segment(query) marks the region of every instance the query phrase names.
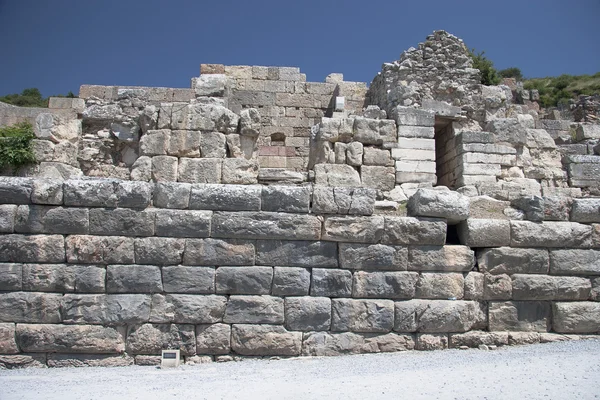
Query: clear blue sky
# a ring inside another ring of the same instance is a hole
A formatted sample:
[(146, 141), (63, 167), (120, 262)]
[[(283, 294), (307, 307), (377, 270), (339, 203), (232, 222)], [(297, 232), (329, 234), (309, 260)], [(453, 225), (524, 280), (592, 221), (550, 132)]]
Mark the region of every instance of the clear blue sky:
[(600, 0), (506, 0), (502, 1), (472, 0), (357, 1), (299, 0), (0, 0), (0, 95), (18, 92), (27, 87), (38, 87), (44, 96), (78, 91), (81, 84), (189, 87), (190, 77), (199, 76), (199, 63), (220, 63), (230, 65), (257, 65), (298, 66), (310, 81), (322, 82), (329, 73), (342, 72), (347, 80), (370, 82), (380, 69), (382, 63), (397, 60), (402, 51), (423, 41), (433, 30), (444, 29), (462, 38), (469, 47), (484, 51), (499, 69), (516, 66), (528, 77), (568, 74), (591, 74), (600, 71)]

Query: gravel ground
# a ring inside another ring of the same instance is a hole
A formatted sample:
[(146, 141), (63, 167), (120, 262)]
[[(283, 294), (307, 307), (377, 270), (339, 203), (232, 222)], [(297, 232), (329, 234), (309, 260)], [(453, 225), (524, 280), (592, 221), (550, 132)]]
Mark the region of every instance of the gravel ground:
[(600, 339), (502, 348), (494, 351), (470, 350), (455, 350), (362, 355), (324, 358), (305, 358), (281, 360), (247, 360), (242, 362), (214, 363), (161, 370), (155, 367), (36, 369), (0, 371), (0, 400), (27, 399), (165, 399), (179, 397), (202, 399), (377, 399), (385, 398), (411, 399), (600, 399)]

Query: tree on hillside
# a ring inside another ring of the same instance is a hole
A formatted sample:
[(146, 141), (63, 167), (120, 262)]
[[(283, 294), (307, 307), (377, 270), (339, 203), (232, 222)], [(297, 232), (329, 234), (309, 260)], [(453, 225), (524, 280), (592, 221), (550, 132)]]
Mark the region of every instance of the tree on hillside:
[(469, 54), (473, 62), (473, 68), (478, 69), (481, 73), (481, 83), (487, 86), (500, 84), (501, 79), (493, 65), (493, 62), (484, 56), (485, 52), (484, 51), (477, 53), (475, 49), (470, 49)]
[(503, 78), (514, 78), (518, 81), (522, 81), (524, 79), (522, 73), (520, 69), (516, 67), (512, 67), (498, 71), (498, 74)]
[[(0, 97), (0, 102), (11, 104), (16, 106), (27, 107), (39, 107), (44, 108), (48, 107), (48, 98), (43, 98), (41, 92), (36, 88), (29, 88), (24, 90), (19, 94), (9, 94), (5, 96)], [(73, 98), (78, 97), (70, 90), (67, 95), (57, 95), (52, 97), (62, 97)]]

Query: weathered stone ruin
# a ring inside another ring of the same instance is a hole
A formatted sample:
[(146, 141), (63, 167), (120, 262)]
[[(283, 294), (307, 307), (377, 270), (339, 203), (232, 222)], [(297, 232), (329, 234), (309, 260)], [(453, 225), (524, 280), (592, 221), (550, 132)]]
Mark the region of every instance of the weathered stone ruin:
[(600, 331), (600, 126), (584, 118), (579, 122), (557, 119), (557, 113), (545, 115), (530, 94), (509, 86), (482, 86), (462, 40), (440, 30), (390, 64), (386, 63), (370, 85), (344, 81), (341, 74), (330, 74), (324, 83), (309, 83), (298, 68), (203, 65), (191, 89), (101, 86), (81, 86), (79, 99), (51, 99), (50, 109), (26, 109), (0, 105), (0, 125), (30, 120), (35, 126), (37, 165), (0, 179), (0, 367), (155, 364), (163, 348), (180, 348), (188, 363), (252, 356), (306, 356), (490, 346), (570, 340)]

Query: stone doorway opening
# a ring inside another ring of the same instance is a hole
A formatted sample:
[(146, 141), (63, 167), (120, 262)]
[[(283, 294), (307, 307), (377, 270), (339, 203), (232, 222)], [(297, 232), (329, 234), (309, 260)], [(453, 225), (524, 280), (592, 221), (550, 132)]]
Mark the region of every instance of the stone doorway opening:
[(452, 189), (456, 188), (458, 178), (457, 173), (458, 166), (457, 161), (457, 151), (454, 138), (453, 119), (437, 116), (436, 115), (434, 128), (436, 173), (437, 181), (437, 186), (446, 186)]

